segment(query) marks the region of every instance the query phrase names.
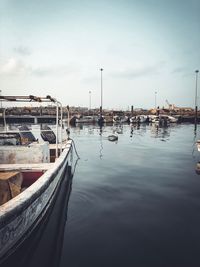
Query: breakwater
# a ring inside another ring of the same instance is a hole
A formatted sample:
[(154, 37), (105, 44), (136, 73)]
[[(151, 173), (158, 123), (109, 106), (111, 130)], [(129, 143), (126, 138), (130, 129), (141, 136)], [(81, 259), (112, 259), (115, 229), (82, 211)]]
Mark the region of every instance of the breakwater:
[[(5, 118), (6, 123), (28, 123), (32, 124), (49, 123), (55, 123), (56, 121), (56, 116), (52, 115), (33, 116), (31, 115), (7, 115)], [(190, 115), (179, 115), (175, 116), (178, 117), (178, 122), (185, 122), (194, 123), (195, 119), (195, 117)], [(106, 122), (112, 122), (112, 116), (105, 116), (106, 120)], [(0, 124), (4, 124), (4, 118), (2, 117), (0, 117)], [(198, 117), (196, 122), (200, 122), (200, 117)], [(67, 119), (64, 120), (67, 121)]]

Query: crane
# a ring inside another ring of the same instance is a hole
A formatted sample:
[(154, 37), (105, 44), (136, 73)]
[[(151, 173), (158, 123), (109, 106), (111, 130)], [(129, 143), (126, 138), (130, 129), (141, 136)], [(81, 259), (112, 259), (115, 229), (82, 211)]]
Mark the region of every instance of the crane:
[(174, 104), (170, 104), (168, 100), (166, 98), (166, 102), (168, 105), (169, 110), (174, 110), (175, 106)]
[(171, 105), (170, 104), (166, 98), (166, 104), (167, 102), (169, 109)]

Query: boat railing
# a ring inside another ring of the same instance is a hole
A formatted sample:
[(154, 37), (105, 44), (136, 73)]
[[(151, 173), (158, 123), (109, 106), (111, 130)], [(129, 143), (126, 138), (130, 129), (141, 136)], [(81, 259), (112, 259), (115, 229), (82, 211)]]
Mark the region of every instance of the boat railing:
[[(50, 102), (55, 104), (56, 106), (56, 158), (58, 158), (58, 140), (59, 116), (59, 107), (60, 109), (60, 125), (61, 123), (60, 132), (60, 140), (61, 144), (60, 149), (60, 153), (62, 150), (62, 135), (63, 117), (63, 113), (62, 104), (54, 98), (53, 98), (49, 95), (48, 95), (45, 97), (38, 97), (33, 95), (25, 96), (1, 96), (0, 94), (0, 101), (5, 102), (37, 102), (41, 103), (42, 102), (46, 103)], [(4, 125), (5, 129), (7, 128), (6, 123), (6, 108), (4, 108), (4, 114), (3, 112), (4, 120)]]

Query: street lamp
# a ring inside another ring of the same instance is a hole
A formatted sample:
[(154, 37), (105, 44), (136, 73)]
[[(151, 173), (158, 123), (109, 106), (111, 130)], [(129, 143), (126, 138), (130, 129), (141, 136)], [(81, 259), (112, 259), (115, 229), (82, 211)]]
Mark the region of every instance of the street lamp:
[(155, 110), (157, 107), (157, 98), (156, 100), (157, 96), (157, 92), (155, 90)]
[[(0, 101), (0, 108), (2, 108), (2, 101)], [(2, 90), (0, 90), (0, 95), (1, 97)]]
[(89, 112), (91, 109), (91, 91), (89, 91)]
[(198, 114), (197, 109), (198, 111), (197, 102), (197, 88), (198, 76), (199, 70), (195, 70), (196, 76), (196, 80), (195, 95), (195, 125), (197, 122), (197, 118)]
[(101, 118), (102, 116), (102, 110), (103, 106), (102, 108), (103, 102), (102, 103), (103, 99), (103, 85), (102, 76), (103, 68), (100, 69), (101, 73), (101, 100), (100, 113)]

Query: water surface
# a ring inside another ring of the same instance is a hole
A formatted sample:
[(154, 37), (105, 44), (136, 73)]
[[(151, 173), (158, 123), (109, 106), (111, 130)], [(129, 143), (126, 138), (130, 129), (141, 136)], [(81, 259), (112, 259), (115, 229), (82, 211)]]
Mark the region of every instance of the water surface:
[[(76, 168), (68, 210), (68, 218), (66, 222), (63, 247), (60, 267), (68, 266), (73, 267), (102, 267), (119, 266), (124, 267), (157, 266), (161, 267), (184, 266), (200, 266), (199, 242), (200, 238), (200, 177), (195, 171), (196, 165), (200, 158), (200, 154), (197, 150), (195, 142), (198, 138), (198, 127), (196, 133), (192, 124), (182, 124), (164, 128), (158, 128), (152, 125), (142, 125), (136, 128), (126, 124), (121, 128), (113, 126), (106, 126), (101, 129), (96, 126), (78, 126), (71, 129), (71, 136), (74, 140), (80, 157)], [(106, 138), (116, 130), (122, 130), (117, 142), (111, 142)]]

